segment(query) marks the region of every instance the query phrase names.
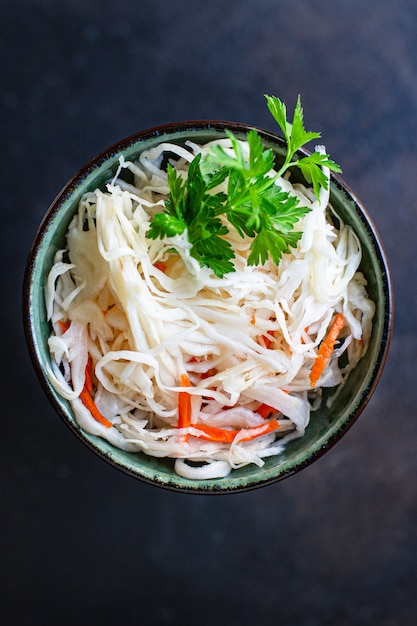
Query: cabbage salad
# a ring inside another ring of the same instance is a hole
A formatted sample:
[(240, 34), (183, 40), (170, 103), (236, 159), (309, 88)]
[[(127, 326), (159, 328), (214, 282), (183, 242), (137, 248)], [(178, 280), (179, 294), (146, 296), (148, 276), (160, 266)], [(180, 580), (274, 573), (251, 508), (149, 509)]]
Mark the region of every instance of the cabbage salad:
[[(359, 270), (362, 246), (351, 227), (341, 222), (329, 203), (329, 167), (320, 166), (327, 183), (320, 186), (317, 196), (312, 186), (291, 182), (290, 169), (281, 177), (273, 167), (267, 174), (277, 191), (303, 211), (294, 225), (295, 244), (283, 251), (278, 264), (270, 256), (248, 263), (254, 239), (243, 229), (226, 227), (227, 213), (216, 212), (221, 237), (233, 252), (232, 271), (217, 271), (194, 253), (187, 229), (149, 236), (155, 216), (164, 212), (170, 193), (167, 161), (179, 184), (184, 181), (196, 156), (203, 165), (218, 148), (230, 159), (238, 150), (246, 164), (250, 159), (250, 142), (227, 137), (201, 145), (188, 140), (184, 146), (166, 142), (141, 153), (137, 161), (120, 160), (118, 170), (105, 189), (85, 193), (68, 228), (65, 248), (57, 252), (45, 289), (47, 317), (51, 324), (49, 347), (52, 360), (50, 379), (57, 392), (71, 404), (78, 425), (88, 433), (101, 437), (123, 450), (174, 459), (175, 472), (189, 479), (223, 478), (234, 469), (251, 463), (261, 467), (267, 457), (280, 454), (287, 442), (302, 436), (322, 401), (323, 389), (340, 386), (368, 348), (375, 306), (367, 295), (365, 278)], [(210, 193), (225, 199), (232, 174), (227, 175)]]

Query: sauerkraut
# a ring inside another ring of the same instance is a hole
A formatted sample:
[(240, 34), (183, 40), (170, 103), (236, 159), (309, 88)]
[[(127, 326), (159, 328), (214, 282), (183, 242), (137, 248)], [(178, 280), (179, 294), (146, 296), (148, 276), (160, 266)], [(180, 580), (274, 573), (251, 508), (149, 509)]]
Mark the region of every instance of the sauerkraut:
[[(365, 278), (359, 270), (361, 247), (355, 232), (336, 215), (329, 203), (329, 191), (322, 189), (318, 199), (307, 185), (292, 182), (288, 175), (275, 183), (298, 198), (300, 205), (311, 209), (295, 226), (302, 234), (297, 246), (276, 265), (270, 260), (259, 266), (248, 265), (250, 238), (230, 230), (227, 236), (235, 251), (234, 270), (219, 279), (208, 267), (201, 267), (191, 254), (187, 233), (155, 240), (146, 237), (153, 214), (162, 211), (169, 191), (165, 164), (168, 159), (185, 177), (190, 161), (201, 152), (203, 160), (215, 142), (229, 149), (229, 138), (202, 145), (188, 141), (184, 146), (163, 143), (142, 153), (135, 162), (121, 158), (117, 172), (104, 188), (85, 193), (68, 228), (65, 248), (58, 251), (45, 288), (46, 311), (51, 327), (49, 346), (52, 362), (51, 382), (59, 394), (70, 402), (79, 427), (127, 451), (174, 459), (175, 472), (187, 478), (198, 479), (224, 477), (232, 470), (248, 464), (263, 465), (266, 457), (279, 454), (291, 439), (302, 437), (323, 398), (323, 389), (340, 386), (368, 348), (375, 306), (367, 295)], [(344, 326), (317, 384), (311, 385), (310, 372), (335, 315), (343, 314)], [(184, 423), (178, 411), (183, 400), (190, 414)], [(105, 418), (98, 422), (96, 413)], [(92, 402), (85, 402), (87, 392)]]

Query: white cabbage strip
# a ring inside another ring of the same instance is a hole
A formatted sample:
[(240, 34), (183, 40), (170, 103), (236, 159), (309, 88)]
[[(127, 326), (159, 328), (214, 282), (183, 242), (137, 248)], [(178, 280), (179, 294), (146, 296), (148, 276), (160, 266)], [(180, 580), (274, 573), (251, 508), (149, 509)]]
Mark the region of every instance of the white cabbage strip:
[[(337, 228), (333, 225), (328, 193), (323, 191), (318, 201), (307, 188), (279, 178), (278, 184), (299, 198), (300, 204), (312, 210), (296, 225), (303, 233), (296, 249), (285, 255), (278, 267), (270, 261), (258, 267), (246, 265), (251, 241), (230, 230), (228, 237), (235, 249), (235, 271), (219, 278), (192, 258), (186, 233), (172, 238), (150, 240), (146, 236), (152, 216), (163, 209), (168, 190), (166, 173), (161, 166), (165, 153), (185, 173), (196, 152), (205, 155), (210, 146), (165, 144), (141, 154), (138, 163), (121, 161), (117, 174), (104, 191), (90, 192), (83, 198), (67, 232), (67, 248), (58, 252), (44, 291), (52, 329), (49, 344), (54, 369), (49, 373), (56, 390), (71, 402), (78, 423), (87, 432), (101, 436), (120, 448), (153, 456), (175, 458), (175, 471), (188, 478), (209, 478), (226, 476), (232, 469), (253, 463), (262, 467), (265, 457), (279, 454), (288, 440), (304, 435), (312, 411), (320, 405), (323, 387), (338, 387), (367, 350), (375, 307), (367, 296), (365, 279), (358, 269), (361, 257), (360, 243), (351, 228), (337, 220)], [(336, 313), (343, 313), (345, 325), (333, 355), (314, 390), (308, 377), (320, 346)], [(191, 426), (178, 428), (179, 381), (185, 372), (190, 380)], [(86, 365), (89, 358), (94, 366), (94, 404), (108, 424), (100, 424), (79, 396), (86, 382)], [(223, 442), (203, 438), (197, 426), (238, 431), (233, 441)], [(273, 418), (276, 429), (251, 439), (244, 438), (245, 429), (260, 427)], [(133, 182), (122, 181), (123, 171), (128, 169)], [(339, 367), (339, 358), (346, 351), (345, 367)], [(261, 409), (267, 405), (271, 414), (266, 416)], [(227, 150), (230, 140), (221, 140)]]

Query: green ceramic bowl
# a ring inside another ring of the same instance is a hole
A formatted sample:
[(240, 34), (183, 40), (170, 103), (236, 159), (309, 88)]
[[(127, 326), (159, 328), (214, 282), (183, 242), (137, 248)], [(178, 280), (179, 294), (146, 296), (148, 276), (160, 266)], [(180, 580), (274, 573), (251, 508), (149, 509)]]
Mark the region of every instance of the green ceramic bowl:
[[(44, 285), (56, 250), (63, 247), (67, 228), (81, 197), (86, 191), (101, 187), (112, 177), (117, 167), (120, 155), (133, 160), (143, 151), (163, 141), (184, 142), (188, 139), (203, 143), (223, 136), (227, 128), (243, 139), (250, 128), (237, 123), (217, 121), (192, 121), (157, 127), (127, 138), (103, 152), (84, 167), (67, 183), (49, 207), (38, 229), (29, 254), (24, 281), (23, 304), (25, 333), (33, 365), (49, 400), (70, 430), (96, 454), (116, 468), (137, 479), (161, 487), (183, 492), (221, 494), (243, 491), (271, 484), (290, 476), (308, 466), (325, 453), (346, 433), (361, 413), (374, 392), (384, 366), (392, 333), (393, 309), (389, 271), (378, 235), (368, 215), (356, 197), (339, 177), (331, 176), (331, 202), (343, 221), (351, 225), (361, 241), (363, 252), (361, 268), (368, 282), (368, 292), (376, 304), (376, 311), (369, 351), (352, 372), (331, 411), (323, 406), (311, 420), (304, 437), (290, 443), (280, 455), (268, 459), (262, 468), (252, 465), (234, 471), (226, 478), (196, 481), (186, 479), (174, 474), (172, 460), (152, 458), (141, 453), (128, 453), (118, 449), (102, 439), (84, 432), (77, 424), (69, 404), (58, 395), (48, 380), (47, 372), (51, 368), (47, 342), (50, 330), (45, 314)], [(275, 151), (278, 160), (285, 150), (283, 140), (276, 135), (257, 129), (266, 145)]]

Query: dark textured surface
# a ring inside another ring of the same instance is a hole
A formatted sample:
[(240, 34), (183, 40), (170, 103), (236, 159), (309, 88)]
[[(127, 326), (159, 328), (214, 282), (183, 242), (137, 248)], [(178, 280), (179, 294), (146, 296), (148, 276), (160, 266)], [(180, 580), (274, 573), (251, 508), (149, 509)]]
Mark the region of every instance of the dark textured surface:
[[(417, 117), (417, 4), (412, 0), (385, 1), (283, 0), (187, 2), (139, 1), (0, 0), (1, 170), (2, 369), (1, 538), (1, 622), (10, 625), (130, 624), (169, 625), (185, 624), (406, 625), (417, 624), (417, 503), (416, 318), (417, 301), (415, 240), (417, 151), (414, 131)], [(396, 298), (396, 325), (390, 354), (380, 385), (360, 419), (331, 452), (298, 475), (261, 490), (229, 496), (194, 496), (172, 493), (136, 482), (95, 457), (69, 432), (51, 409), (32, 371), (23, 335), (20, 307), (22, 277), (28, 249), (45, 209), (70, 176), (94, 155), (122, 137), (159, 123), (192, 118), (232, 119), (274, 130), (261, 94), (276, 94), (292, 106), (300, 92), (308, 129), (319, 130), (332, 157), (343, 166), (343, 176), (367, 208), (383, 240), (391, 266)]]

